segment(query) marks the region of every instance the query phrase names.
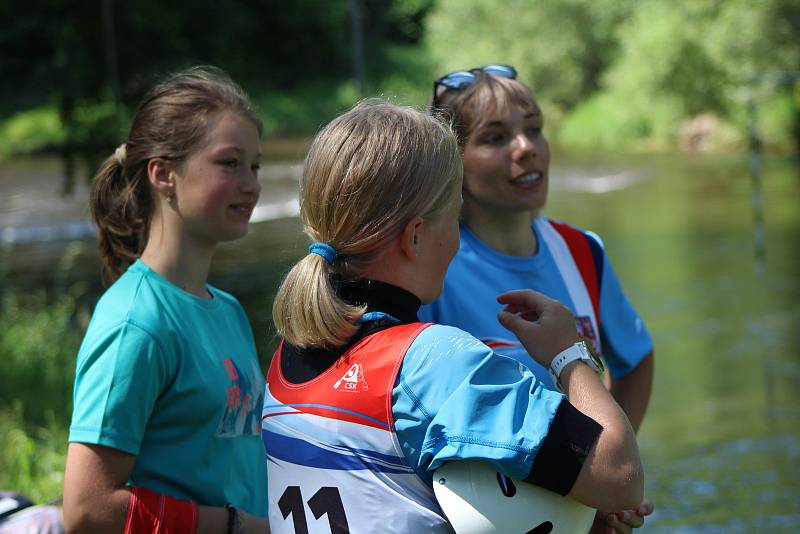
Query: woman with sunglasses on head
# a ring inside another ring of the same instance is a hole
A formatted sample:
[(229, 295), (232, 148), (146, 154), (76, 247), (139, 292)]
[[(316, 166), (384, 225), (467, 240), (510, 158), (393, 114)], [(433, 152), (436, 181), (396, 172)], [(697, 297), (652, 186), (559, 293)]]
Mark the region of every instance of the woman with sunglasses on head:
[(283, 340), (268, 371), (262, 426), (269, 467), (270, 526), (273, 532), (308, 532), (310, 523), (341, 532), (451, 532), (433, 492), (433, 472), (447, 462), (473, 459), (485, 461), (512, 479), (528, 481), (597, 508), (632, 507), (641, 500), (643, 475), (632, 428), (593, 370), (583, 359), (572, 314), (557, 302), (531, 290), (503, 293), (500, 319), (545, 366), (555, 358), (573, 358), (558, 371), (563, 393), (544, 388), (528, 369), (512, 359), (500, 356), (469, 334), (456, 328), (418, 322), (417, 309), (438, 297), (447, 266), (458, 248), (463, 166), (457, 141), (447, 124), (419, 111), (378, 101), (366, 101), (331, 122), (314, 139), (306, 159), (300, 186), (301, 221), (312, 242), (308, 255), (298, 262), (283, 280), (274, 303), (273, 318)]
[(64, 484), (63, 516), (67, 532), (268, 533), (266, 502), (266, 464), (259, 434), (264, 379), (257, 360), (252, 332), (246, 316), (236, 298), (206, 283), (216, 244), (244, 237), (261, 189), (258, 178), (261, 124), (243, 91), (223, 72), (214, 68), (196, 68), (171, 76), (150, 90), (136, 111), (127, 140), (104, 162), (92, 184), (90, 207), (98, 232), (104, 279), (111, 284), (97, 304), (77, 357), (73, 410)]
[[(512, 289), (531, 288), (563, 303), (574, 313), (578, 330), (590, 349), (603, 358), (608, 368), (611, 392), (638, 431), (650, 397), (653, 368), (653, 345), (647, 330), (624, 294), (598, 236), (542, 215), (548, 192), (550, 149), (542, 130), (545, 119), (530, 89), (516, 79), (516, 70), (510, 65), (497, 64), (448, 74), (435, 81), (431, 111), (445, 115), (453, 124), (463, 153), (464, 177), (460, 249), (449, 269), (440, 298), (420, 312), (421, 318), (467, 330), (499, 353), (524, 362), (549, 389), (558, 388), (552, 369), (532, 361), (523, 345), (508, 337), (508, 331), (496, 316), (501, 307), (495, 296)], [(609, 522), (628, 519), (639, 525), (641, 518), (627, 514), (609, 517)], [(649, 513), (652, 505), (647, 501), (640, 512)]]

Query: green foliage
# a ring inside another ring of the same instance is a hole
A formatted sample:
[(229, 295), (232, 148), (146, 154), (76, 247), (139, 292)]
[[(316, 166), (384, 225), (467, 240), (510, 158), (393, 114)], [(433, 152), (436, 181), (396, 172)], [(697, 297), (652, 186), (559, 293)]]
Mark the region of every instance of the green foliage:
[[(800, 63), (800, 45), (785, 36), (800, 29), (800, 22), (776, 21), (776, 14), (790, 5), (786, 0), (769, 0), (755, 4), (738, 0), (725, 2), (680, 0), (667, 4), (656, 0), (643, 0), (637, 4), (631, 16), (616, 28), (620, 44), (619, 55), (602, 76), (601, 90), (586, 102), (579, 104), (566, 121), (558, 137), (563, 143), (587, 146), (597, 143), (606, 146), (675, 146), (681, 123), (702, 113), (711, 113), (719, 117), (723, 126), (715, 136), (718, 145), (744, 139), (724, 123), (736, 123), (742, 132), (746, 126), (744, 105), (748, 96), (766, 104), (774, 100), (771, 91), (752, 83), (753, 76), (781, 69), (793, 69)], [(793, 112), (786, 107), (771, 106), (768, 110), (770, 137), (783, 142), (789, 139)], [(770, 29), (775, 23), (781, 28), (775, 32)]]
[(71, 127), (67, 133), (70, 142), (86, 149), (100, 150), (105, 153), (110, 147), (116, 147), (126, 134), (122, 119), (116, 105), (111, 100), (92, 102), (84, 102), (75, 107), (73, 111)]
[(61, 148), (67, 146), (84, 154), (106, 154), (124, 138), (124, 121), (113, 102), (107, 100), (96, 102), (83, 102), (71, 109), (68, 117), (63, 116), (55, 106), (49, 105), (20, 112), (0, 123), (0, 159), (15, 155), (28, 155)]
[(728, 83), (729, 74), (711, 56), (705, 45), (705, 32), (714, 13), (700, 7), (706, 4), (689, 1), (668, 4), (649, 0), (640, 3), (632, 18), (620, 27), (620, 34), (623, 45), (619, 59), (604, 77), (604, 86), (629, 98), (639, 95), (639, 99), (660, 95), (671, 96), (681, 107), (681, 113), (691, 115), (704, 111), (722, 112), (726, 109), (725, 95), (722, 90)]
[[(0, 55), (0, 70), (11, 83), (0, 85), (0, 119), (12, 118), (21, 109), (33, 109), (33, 117), (14, 118), (11, 139), (0, 122), (0, 156), (55, 148), (85, 159), (88, 168), (120, 142), (122, 129), (113, 102), (119, 98), (122, 114), (131, 111), (146, 90), (167, 73), (198, 64), (214, 64), (224, 69), (262, 102), (268, 129), (276, 134), (309, 135), (330, 118), (362, 97), (354, 89), (353, 2), (308, 0), (245, 2), (238, 0), (221, 4), (215, 0), (195, 0), (190, 15), (183, 4), (145, 0), (120, 6), (114, 2), (82, 2), (78, 0), (45, 0), (39, 3), (0, 4), (4, 53)], [(394, 49), (413, 46), (422, 37), (423, 21), (435, 0), (359, 0), (365, 69), (370, 94), (383, 89), (382, 80), (404, 69), (397, 61), (410, 59), (410, 54), (398, 56)], [(46, 112), (39, 113), (43, 102), (53, 102)], [(111, 17), (104, 17), (103, 6), (112, 8)], [(25, 125), (24, 132), (17, 132), (19, 122)], [(45, 119), (48, 128), (39, 127)]]
[[(777, 71), (796, 71), (800, 62), (800, 42), (797, 38), (800, 27), (800, 4), (793, 0), (762, 0), (756, 3), (745, 0), (727, 0), (723, 2), (713, 2), (702, 18), (703, 43), (711, 58), (736, 82), (745, 82), (754, 75)], [(691, 0), (681, 0), (691, 6)]]
[(332, 88), (332, 84), (310, 84), (291, 92), (270, 90), (252, 97), (263, 122), (266, 136), (280, 136), (307, 135), (314, 132), (331, 119), (351, 106), (359, 99), (355, 85), (352, 81), (345, 81)]
[[(612, 148), (634, 147), (643, 140), (652, 138), (656, 132), (663, 128), (667, 130), (663, 135), (669, 137), (669, 128), (664, 125), (675, 126), (676, 116), (674, 103), (664, 99), (660, 101), (647, 103), (645, 110), (623, 100), (616, 94), (600, 94), (590, 98), (576, 108), (562, 123), (556, 135), (557, 142), (565, 145), (589, 149), (593, 147)], [(652, 142), (647, 148), (654, 148)]]
[(0, 470), (3, 486), (26, 494), (36, 502), (46, 502), (56, 499), (61, 495), (66, 454), (66, 440), (71, 408), (72, 388), (77, 350), (83, 334), (86, 312), (77, 313), (75, 299), (68, 295), (62, 296), (52, 303), (48, 303), (43, 293), (25, 297), (9, 290), (0, 300), (0, 354), (4, 355), (0, 369), (0, 407)]
[(783, 91), (763, 100), (758, 112), (758, 123), (759, 133), (766, 144), (784, 146), (788, 145), (793, 141), (790, 137), (796, 116), (800, 111), (800, 102), (795, 101), (795, 97), (790, 91)]
[(530, 83), (540, 99), (568, 108), (587, 96), (597, 87), (600, 75), (615, 57), (619, 44), (613, 29), (628, 16), (636, 3), (628, 0), (539, 0), (535, 2), (516, 0), (495, 4), (479, 0), (441, 0), (429, 15), (424, 42), (440, 73), (498, 62), (510, 63), (516, 66), (523, 81)]
[(394, 71), (388, 74), (379, 81), (373, 94), (379, 95), (397, 103), (419, 107), (427, 103), (432, 94), (433, 79), (436, 75), (436, 70), (430, 56), (420, 53), (419, 47), (405, 46), (388, 47), (385, 53), (390, 62), (398, 66)]
[(15, 402), (21, 402), (19, 417), (32, 426), (44, 425), (49, 421), (66, 424), (71, 413), (72, 384), (74, 379), (75, 359), (83, 332), (76, 319), (76, 309), (75, 298), (65, 294), (52, 303), (47, 303), (43, 294), (24, 297), (10, 290), (0, 299), (0, 314), (3, 318), (0, 328), (0, 354), (4, 355), (0, 369), (0, 383), (4, 384), (0, 392), (0, 405), (8, 406)]
[[(697, 115), (711, 113), (724, 122), (741, 126), (748, 94), (766, 102), (778, 89), (753, 82), (754, 76), (781, 71), (796, 71), (800, 62), (800, 4), (795, 0), (673, 0), (509, 0), (498, 4), (479, 0), (341, 0), (334, 2), (265, 0), (260, 2), (196, 0), (189, 18), (183, 5), (144, 0), (123, 6), (102, 2), (113, 9), (110, 28), (98, 4), (76, 0), (45, 1), (0, 6), (0, 20), (5, 20), (0, 68), (8, 82), (0, 90), (0, 156), (57, 149), (84, 159), (88, 168), (120, 142), (128, 114), (145, 90), (166, 73), (194, 64), (211, 63), (224, 68), (256, 97), (270, 134), (308, 136), (329, 119), (364, 96), (379, 95), (403, 103), (421, 105), (429, 99), (432, 79), (445, 72), (499, 61), (516, 65), (522, 80), (532, 86), (547, 114), (548, 130), (557, 129), (564, 118), (563, 142), (612, 146), (673, 146), (682, 123)], [(776, 139), (800, 138), (800, 112), (778, 105), (766, 112)], [(356, 94), (352, 5), (360, 5), (366, 94)], [(119, 98), (119, 114), (111, 103)], [(116, 64), (107, 51), (115, 50)]]
[(67, 436), (66, 427), (62, 424), (51, 421), (42, 426), (32, 426), (25, 420), (21, 401), (15, 401), (9, 409), (0, 410), (0, 471), (3, 475), (3, 489), (12, 489), (30, 497), (35, 503), (46, 503), (60, 498), (63, 488), (63, 476), (66, 460), (66, 442)]
[[(796, 70), (800, 62), (800, 42), (795, 38), (800, 28), (800, 5), (790, 0), (767, 0), (753, 4), (744, 0), (678, 0), (667, 3), (657, 0), (629, 2), (578, 0), (540, 0), (534, 3), (515, 0), (497, 6), (478, 0), (441, 0), (428, 17), (424, 44), (438, 73), (496, 62), (508, 62), (517, 66), (521, 79), (531, 85), (546, 110), (566, 117), (556, 121), (556, 136), (559, 142), (570, 145), (639, 148), (675, 147), (681, 125), (696, 115), (711, 113), (720, 119), (725, 141), (743, 138), (728, 126), (742, 116), (746, 90), (754, 75), (783, 70)], [(783, 133), (773, 132), (774, 137), (786, 140), (790, 135), (795, 113), (783, 106), (769, 125), (771, 129), (779, 123)]]
[(45, 149), (54, 147), (61, 143), (65, 137), (63, 128), (56, 109), (52, 106), (47, 106), (18, 113), (0, 124), (0, 159), (7, 157), (12, 154), (27, 154), (39, 152)]

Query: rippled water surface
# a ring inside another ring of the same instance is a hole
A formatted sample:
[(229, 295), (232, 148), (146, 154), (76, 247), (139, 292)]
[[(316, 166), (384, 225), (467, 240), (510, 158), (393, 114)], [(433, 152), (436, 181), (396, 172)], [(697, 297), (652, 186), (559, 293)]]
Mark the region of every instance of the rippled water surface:
[[(647, 473), (647, 494), (657, 505), (645, 531), (671, 533), (800, 532), (800, 171), (796, 163), (778, 157), (766, 158), (763, 170), (766, 259), (756, 260), (750, 182), (746, 156), (688, 158), (673, 156), (600, 157), (554, 155), (556, 161), (568, 161), (552, 168), (548, 214), (600, 233), (628, 296), (648, 325), (656, 343), (656, 380), (649, 411), (639, 436)], [(99, 290), (93, 243), (81, 235), (86, 213), (82, 198), (58, 201), (58, 184), (44, 178), (52, 169), (17, 169), (0, 168), (0, 232), (6, 237), (0, 249), (4, 282), (15, 286), (77, 292), (92, 300)], [(245, 239), (222, 247), (214, 265), (214, 282), (238, 295), (250, 313), (265, 362), (275, 344), (270, 324), (270, 297), (281, 276), (307, 244), (296, 219), (284, 216), (293, 212), (296, 168), (274, 167), (265, 176), (261, 219)], [(32, 226), (51, 228), (48, 240), (7, 239), (11, 234), (32, 236)]]
[[(650, 408), (639, 436), (647, 472), (647, 494), (658, 506), (647, 532), (800, 532), (800, 234), (800, 169), (783, 159), (766, 159), (763, 175), (766, 260), (756, 260), (749, 174), (744, 158), (679, 160), (664, 157), (627, 160), (628, 167), (643, 178), (625, 188), (600, 194), (555, 192), (548, 212), (600, 232), (627, 293), (647, 323), (656, 344), (656, 380)], [(582, 168), (592, 168), (587, 158)]]

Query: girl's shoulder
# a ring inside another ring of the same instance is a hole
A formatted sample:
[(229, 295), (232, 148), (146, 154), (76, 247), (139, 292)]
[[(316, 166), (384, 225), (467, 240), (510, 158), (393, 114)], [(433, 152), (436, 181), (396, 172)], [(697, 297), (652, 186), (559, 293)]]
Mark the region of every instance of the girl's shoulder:
[(468, 332), (457, 327), (438, 323), (432, 323), (416, 337), (415, 342), (420, 341), (424, 343), (440, 343), (445, 341), (450, 344), (457, 344), (461, 346), (483, 345), (483, 343)]
[(147, 283), (147, 272), (139, 268), (134, 264), (127, 270), (102, 294), (97, 303), (93, 314), (94, 318), (102, 317), (113, 322), (127, 318), (132, 312), (141, 311), (148, 307), (148, 301), (156, 298), (152, 290)]
[(561, 220), (548, 218), (549, 217), (541, 216), (533, 220), (532, 227), (537, 234), (545, 230), (551, 229), (566, 239), (577, 235), (582, 236), (589, 240), (602, 249), (604, 247), (602, 239), (597, 233), (592, 230), (583, 228), (573, 224)]
[(220, 300), (215, 298), (205, 301), (179, 288), (139, 261), (132, 265), (105, 291), (98, 301), (93, 313), (89, 331), (102, 331), (116, 328), (121, 324), (130, 324), (142, 329), (157, 338), (163, 333), (173, 331), (185, 321), (196, 316), (195, 307), (202, 315), (206, 308), (212, 309), (218, 307)]
[(418, 372), (438, 376), (442, 373), (453, 375), (457, 368), (465, 370), (470, 369), (486, 358), (496, 357), (491, 349), (482, 342), (467, 332), (456, 327), (439, 324), (432, 324), (418, 335), (411, 344), (405, 356), (403, 366), (405, 374), (410, 375)]
[(160, 333), (168, 328), (164, 321), (163, 300), (147, 282), (146, 273), (138, 273), (129, 269), (104, 292), (97, 302), (85, 335), (82, 349), (89, 348), (99, 341), (105, 340), (106, 344), (110, 338), (134, 335), (140, 337), (142, 342), (148, 339), (157, 344), (159, 343)]

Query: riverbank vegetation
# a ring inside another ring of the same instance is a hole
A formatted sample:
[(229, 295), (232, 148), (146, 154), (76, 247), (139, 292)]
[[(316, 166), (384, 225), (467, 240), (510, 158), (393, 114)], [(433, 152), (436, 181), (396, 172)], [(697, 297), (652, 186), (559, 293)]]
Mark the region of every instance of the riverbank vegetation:
[(268, 136), (310, 136), (325, 122), (363, 96), (378, 95), (421, 106), (429, 98), (433, 77), (446, 71), (500, 61), (516, 65), (522, 78), (533, 86), (546, 111), (551, 139), (568, 147), (600, 147), (624, 150), (723, 150), (744, 148), (753, 110), (763, 142), (782, 151), (800, 149), (800, 80), (795, 78), (800, 60), (800, 7), (792, 0), (745, 1), (679, 0), (666, 4), (658, 0), (516, 0), (495, 4), (474, 0), (358, 0), (327, 2), (308, 0), (226, 4), (203, 0), (193, 3), (192, 17), (186, 17), (181, 6), (145, 1), (123, 7), (110, 1), (91, 3), (74, 1), (52, 2), (51, 11), (25, 5), (15, 7), (14, 23), (5, 34), (5, 45), (13, 49), (0, 60), (6, 81), (0, 90), (0, 157), (49, 151), (81, 154), (92, 160), (109, 152), (124, 136), (125, 117), (146, 87), (163, 73), (195, 63), (213, 63), (227, 69), (253, 96), (263, 116)]
[(12, 489), (28, 496), (39, 503), (52, 501), (60, 497), (63, 485), (67, 430), (71, 413), (72, 383), (74, 378), (75, 356), (88, 320), (88, 309), (79, 308), (75, 297), (67, 293), (49, 301), (43, 292), (25, 295), (14, 290), (6, 290), (0, 298), (0, 354), (4, 355), (0, 369), (0, 383), (4, 384), (0, 391), (0, 467), (3, 489)]

